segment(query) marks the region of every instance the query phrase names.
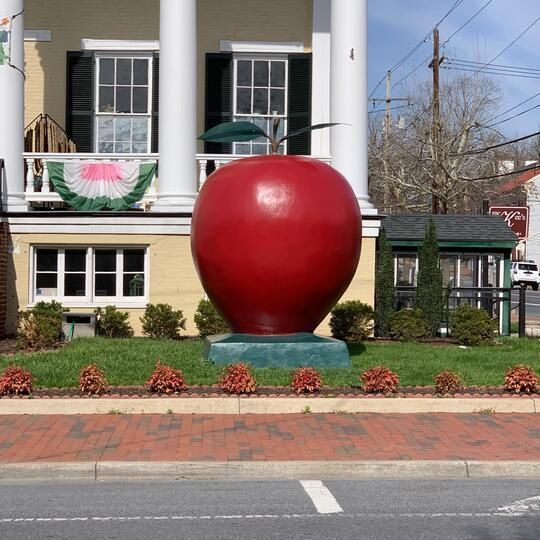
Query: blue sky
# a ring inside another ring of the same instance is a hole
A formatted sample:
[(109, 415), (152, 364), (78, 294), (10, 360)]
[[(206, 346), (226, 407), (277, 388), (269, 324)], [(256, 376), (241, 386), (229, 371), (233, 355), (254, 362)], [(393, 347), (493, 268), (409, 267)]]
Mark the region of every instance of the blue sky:
[[(386, 71), (402, 59), (433, 27), (454, 4), (456, 0), (368, 0), (368, 48), (369, 65), (368, 92), (372, 92), (379, 80), (385, 76)], [(493, 0), (478, 16), (453, 37), (445, 48), (444, 56), (474, 61), (488, 62), (501, 51), (540, 15), (540, 0)], [(494, 62), (498, 64), (527, 67), (540, 69), (539, 57), (540, 47), (540, 20), (528, 32)], [(493, 111), (495, 115), (540, 92), (540, 79), (488, 75), (499, 83), (503, 94), (499, 111)], [(489, 0), (464, 0), (439, 27), (441, 44), (470, 17)], [(540, 107), (512, 120), (501, 124), (497, 127), (508, 136), (517, 136), (540, 130)], [(392, 75), (394, 83), (415, 68), (433, 49), (432, 41), (427, 41)], [(414, 82), (431, 78), (431, 72), (425, 64), (415, 74), (393, 89), (393, 96), (405, 95), (414, 86)], [(539, 96), (511, 112), (509, 116), (540, 103)], [(373, 97), (385, 97), (385, 83), (379, 86)], [(455, 76), (458, 71), (442, 70), (441, 77)]]

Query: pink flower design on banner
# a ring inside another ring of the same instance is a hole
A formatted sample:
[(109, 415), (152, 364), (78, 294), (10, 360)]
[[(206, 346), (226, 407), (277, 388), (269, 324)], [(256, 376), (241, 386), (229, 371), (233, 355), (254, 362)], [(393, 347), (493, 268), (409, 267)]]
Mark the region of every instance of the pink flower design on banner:
[(88, 163), (83, 165), (82, 176), (83, 179), (89, 181), (98, 181), (102, 180), (107, 181), (117, 182), (122, 180), (122, 168), (120, 164), (114, 163)]

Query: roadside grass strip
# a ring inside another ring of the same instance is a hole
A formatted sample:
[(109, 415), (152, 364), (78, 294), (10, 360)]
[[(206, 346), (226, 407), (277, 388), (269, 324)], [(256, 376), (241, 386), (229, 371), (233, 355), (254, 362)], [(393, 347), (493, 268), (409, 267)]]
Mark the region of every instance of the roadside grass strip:
[[(72, 388), (77, 386), (80, 369), (94, 362), (103, 370), (111, 386), (143, 385), (150, 376), (158, 359), (164, 364), (182, 370), (188, 385), (208, 385), (217, 383), (223, 367), (204, 360), (202, 355), (203, 343), (199, 340), (174, 340), (142, 338), (114, 339), (98, 337), (76, 339), (57, 350), (43, 352), (0, 355), (0, 371), (10, 364), (17, 364), (30, 370), (36, 381), (36, 388)], [(540, 372), (540, 341), (532, 339), (499, 338), (494, 345), (464, 348), (454, 345), (434, 345), (422, 343), (369, 342), (350, 344), (349, 348), (353, 369), (320, 369), (323, 385), (331, 387), (343, 387), (358, 386), (360, 373), (371, 367), (382, 365), (398, 373), (401, 386), (433, 385), (433, 376), (445, 370), (453, 370), (460, 374), (465, 385), (502, 385), (506, 369), (517, 364), (527, 364)], [(259, 386), (289, 386), (291, 379), (291, 369), (268, 368), (253, 370)]]

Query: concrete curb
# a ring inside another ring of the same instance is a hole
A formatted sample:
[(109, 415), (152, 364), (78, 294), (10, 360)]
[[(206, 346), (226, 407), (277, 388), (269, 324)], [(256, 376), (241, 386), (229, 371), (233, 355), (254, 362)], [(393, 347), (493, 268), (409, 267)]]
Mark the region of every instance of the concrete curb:
[(488, 477), (507, 478), (540, 478), (540, 461), (403, 461), (293, 461), (271, 462), (266, 461), (252, 462), (109, 462), (75, 462), (61, 463), (45, 462), (0, 464), (0, 483), (55, 481), (115, 481), (138, 480), (243, 480), (272, 479), (327, 479), (398, 478), (484, 478)]
[(0, 414), (6, 415), (19, 414), (162, 414), (170, 413), (181, 414), (281, 414), (307, 412), (318, 413), (474, 413), (482, 412), (495, 413), (533, 413), (540, 412), (540, 399), (529, 397), (502, 398), (497, 397), (443, 398), (330, 398), (314, 397), (282, 398), (245, 397), (231, 396), (233, 397), (164, 399), (124, 398), (75, 399), (69, 398), (37, 399), (0, 399)]

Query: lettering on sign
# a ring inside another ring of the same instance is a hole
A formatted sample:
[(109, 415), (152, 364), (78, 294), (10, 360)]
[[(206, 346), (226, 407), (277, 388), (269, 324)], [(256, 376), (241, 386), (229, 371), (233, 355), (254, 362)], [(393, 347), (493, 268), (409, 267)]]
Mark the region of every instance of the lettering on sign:
[(490, 215), (500, 215), (520, 240), (526, 239), (528, 235), (528, 231), (529, 207), (502, 206), (490, 206)]

